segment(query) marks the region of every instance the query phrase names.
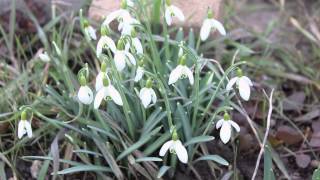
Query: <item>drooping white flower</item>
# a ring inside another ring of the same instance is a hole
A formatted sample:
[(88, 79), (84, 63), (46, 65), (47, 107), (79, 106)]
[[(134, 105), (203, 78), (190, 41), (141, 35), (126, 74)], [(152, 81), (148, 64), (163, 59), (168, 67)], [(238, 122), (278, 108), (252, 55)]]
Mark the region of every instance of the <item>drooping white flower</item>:
[(84, 31), (85, 35), (88, 39), (89, 40), (93, 40), (91, 39), (95, 40), (97, 39), (96, 32), (96, 30), (91, 26), (87, 20), (84, 20), (83, 24), (84, 28)]
[(93, 99), (93, 93), (89, 86), (86, 85), (86, 80), (84, 76), (82, 75), (80, 78), (80, 85), (81, 85), (78, 92), (78, 98), (81, 103), (88, 105), (92, 103)]
[(138, 37), (134, 37), (133, 39), (132, 37), (132, 42), (133, 46), (135, 49), (138, 55), (139, 54), (143, 54), (143, 49), (140, 39)]
[(142, 78), (144, 74), (144, 68), (140, 66), (138, 66), (134, 80), (136, 82), (140, 81)]
[(115, 65), (118, 71), (122, 71), (125, 67), (127, 63), (131, 64), (136, 65), (136, 61), (133, 55), (126, 49), (124, 49), (123, 41), (121, 38), (118, 42), (117, 50), (115, 52), (114, 57)]
[(172, 19), (173, 17), (177, 17), (180, 21), (184, 21), (185, 19), (183, 12), (177, 7), (171, 4), (171, 0), (166, 0), (165, 11), (165, 20), (168, 26), (170, 26), (172, 23)]
[[(127, 8), (128, 3), (126, 0), (122, 0), (120, 9), (112, 12), (108, 15), (102, 24), (102, 26), (106, 26), (109, 27), (109, 25), (113, 20), (117, 19), (119, 23), (118, 28), (122, 35), (130, 35), (131, 32), (134, 27), (134, 24), (139, 24), (139, 21), (131, 16), (129, 12), (126, 8)], [(130, 2), (129, 3), (130, 5)]]
[(178, 66), (174, 69), (171, 72), (169, 78), (168, 84), (170, 85), (176, 82), (177, 82), (178, 79), (186, 78), (186, 77), (188, 78), (191, 85), (193, 85), (194, 81), (194, 79), (192, 71), (186, 66), (186, 56), (184, 55), (180, 57), (180, 61)]
[(46, 51), (45, 51), (39, 54), (39, 56), (40, 60), (44, 62), (49, 62), (50, 60), (50, 58)]
[(250, 97), (251, 92), (250, 91), (250, 86), (253, 86), (252, 82), (247, 76), (243, 76), (242, 73), (241, 69), (238, 69), (237, 72), (237, 77), (232, 78), (228, 83), (226, 87), (226, 90), (229, 91), (231, 90), (234, 84), (236, 84), (240, 95), (243, 100), (248, 101)]
[(104, 78), (103, 81), (103, 86), (98, 92), (95, 97), (94, 102), (94, 109), (98, 109), (103, 99), (108, 99), (108, 98), (112, 100), (118, 105), (122, 106), (123, 104), (120, 93), (119, 93), (109, 81), (107, 78)]
[(102, 54), (103, 48), (108, 48), (114, 53), (116, 50), (116, 46), (114, 42), (111, 38), (107, 36), (108, 32), (107, 28), (103, 27), (101, 29), (101, 36), (97, 44), (96, 52), (96, 56), (98, 57)]
[(172, 136), (172, 140), (170, 140), (163, 144), (163, 145), (160, 150), (159, 155), (159, 156), (163, 157), (166, 153), (169, 150), (171, 154), (172, 153), (176, 154), (178, 158), (181, 162), (186, 164), (188, 161), (188, 154), (186, 149), (178, 138), (176, 131), (174, 131)]
[(106, 63), (104, 62), (102, 62), (100, 71), (96, 77), (95, 88), (96, 91), (99, 91), (103, 86), (103, 78), (107, 78), (110, 82), (110, 80), (107, 74), (106, 69)]
[(23, 111), (21, 114), (21, 119), (18, 124), (18, 138), (21, 139), (26, 133), (29, 138), (33, 137), (32, 136), (32, 129), (31, 124), (27, 119), (27, 115), (26, 111)]
[(208, 14), (208, 16), (204, 21), (201, 28), (200, 33), (200, 37), (202, 41), (206, 41), (209, 36), (211, 29), (217, 29), (221, 35), (226, 35), (226, 32), (224, 26), (220, 22), (213, 18), (213, 16), (212, 11), (209, 11)]
[(231, 137), (232, 127), (238, 132), (240, 132), (240, 128), (238, 124), (230, 119), (230, 116), (226, 113), (225, 112), (224, 118), (219, 120), (216, 125), (216, 129), (219, 129), (221, 126), (220, 133), (220, 138), (225, 145), (229, 141)]
[(147, 108), (151, 102), (156, 103), (157, 97), (155, 92), (152, 88), (152, 80), (150, 79), (148, 79), (146, 83), (146, 87), (145, 87), (140, 90), (139, 97), (144, 107)]

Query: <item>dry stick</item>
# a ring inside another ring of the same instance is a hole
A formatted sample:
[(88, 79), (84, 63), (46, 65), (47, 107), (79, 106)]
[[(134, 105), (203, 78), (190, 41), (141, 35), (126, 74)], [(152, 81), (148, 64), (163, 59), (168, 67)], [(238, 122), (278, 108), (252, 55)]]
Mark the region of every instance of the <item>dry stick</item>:
[(260, 151), (257, 159), (256, 164), (253, 175), (252, 176), (251, 180), (254, 180), (256, 176), (260, 162), (262, 155), (264, 151), (265, 143), (266, 145), (268, 135), (269, 133), (271, 121), (271, 117), (273, 108), (272, 103), (272, 99), (274, 90), (273, 88), (270, 94), (269, 101), (269, 107), (267, 119), (266, 131), (264, 136)]

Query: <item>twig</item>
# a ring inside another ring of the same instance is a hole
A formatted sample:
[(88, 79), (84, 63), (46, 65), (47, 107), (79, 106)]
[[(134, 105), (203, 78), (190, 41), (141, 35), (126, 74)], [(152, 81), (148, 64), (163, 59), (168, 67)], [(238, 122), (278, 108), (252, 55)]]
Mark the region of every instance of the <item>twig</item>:
[(270, 128), (271, 121), (271, 117), (273, 108), (272, 103), (272, 99), (274, 90), (273, 88), (270, 94), (269, 101), (269, 107), (267, 119), (266, 131), (264, 136), (260, 151), (257, 159), (256, 164), (253, 175), (252, 176), (251, 180), (254, 180), (256, 176), (260, 162), (262, 155), (264, 151), (265, 144), (266, 144)]

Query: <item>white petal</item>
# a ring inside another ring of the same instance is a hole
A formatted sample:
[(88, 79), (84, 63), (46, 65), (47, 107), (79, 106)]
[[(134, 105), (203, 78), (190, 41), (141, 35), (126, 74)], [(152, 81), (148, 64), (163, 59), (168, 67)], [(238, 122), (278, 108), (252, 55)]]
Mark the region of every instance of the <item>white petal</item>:
[(155, 104), (157, 100), (157, 97), (155, 91), (152, 89), (150, 89), (151, 96), (152, 98), (152, 102)]
[(181, 57), (183, 54), (183, 48), (181, 47), (179, 48), (178, 57)]
[(143, 78), (144, 73), (144, 69), (142, 67), (138, 66), (136, 74), (134, 81), (137, 82), (140, 80), (141, 80), (142, 76)]
[(231, 124), (227, 122), (223, 122), (222, 127), (220, 130), (220, 137), (223, 143), (225, 144), (230, 140), (231, 136)]
[(171, 8), (173, 13), (180, 21), (184, 21), (185, 19), (184, 15), (180, 8), (177, 7), (173, 5), (171, 5)]
[(116, 47), (114, 42), (110, 37), (106, 36), (101, 36), (101, 37), (98, 42), (97, 44), (96, 55), (98, 58), (101, 55), (102, 51), (105, 46), (108, 48), (110, 48), (111, 51), (114, 52), (116, 51)]
[(25, 127), (25, 121), (27, 120), (20, 120), (18, 124), (18, 138), (21, 139), (26, 132)]
[(170, 7), (166, 7), (165, 12), (165, 19), (168, 26), (170, 26), (172, 23), (171, 11)]
[(171, 141), (168, 141), (162, 145), (161, 150), (160, 148), (159, 156), (164, 156), (169, 149), (173, 144), (173, 140), (169, 140)]
[(106, 87), (104, 87), (100, 89), (96, 95), (94, 101), (94, 109), (98, 109), (102, 101), (106, 96)]
[(250, 87), (246, 79), (241, 78), (240, 77), (238, 82), (239, 88), (238, 86), (240, 95), (241, 96), (243, 100), (248, 101), (250, 97)]
[(50, 57), (48, 56), (47, 52), (42, 52), (44, 53), (39, 54), (40, 61), (41, 60), (44, 62), (49, 62), (50, 61)]
[(231, 120), (227, 121), (229, 123), (234, 127), (237, 132), (240, 132), (240, 128), (238, 124), (235, 122)]
[(174, 140), (174, 149), (177, 155), (179, 160), (183, 163), (187, 163), (188, 161), (188, 154), (186, 149), (182, 144), (180, 140), (176, 140), (175, 142)]
[(213, 28), (215, 28), (219, 31), (221, 35), (226, 35), (226, 32), (222, 24), (218, 21), (214, 19), (211, 19), (211, 24)]
[(181, 77), (182, 73), (182, 71), (183, 67), (180, 65), (179, 64), (176, 68), (171, 71), (169, 78), (168, 84), (170, 85), (174, 83)]
[(103, 86), (103, 77), (105, 73), (101, 72), (100, 71), (96, 77), (95, 88), (96, 91), (99, 91)]
[(133, 7), (134, 6), (134, 2), (131, 0), (127, 0), (127, 4), (129, 7)]
[(129, 52), (125, 51), (125, 54), (128, 58), (131, 64), (136, 65), (136, 61), (133, 55)]
[(141, 43), (139, 39), (137, 38), (133, 38), (132, 41), (133, 45), (135, 48), (138, 54), (143, 54), (143, 48)]
[(231, 90), (233, 85), (235, 84), (238, 79), (238, 77), (235, 77), (231, 79), (228, 83), (226, 87), (226, 90), (229, 91)]
[(115, 86), (109, 85), (107, 88), (107, 90), (106, 95), (111, 97), (112, 100), (118, 105), (122, 106), (123, 104), (122, 99), (120, 93), (113, 87)]
[(202, 25), (200, 32), (200, 36), (202, 41), (208, 40), (207, 39), (209, 36), (211, 28), (211, 24), (210, 19), (205, 19)]
[(251, 80), (246, 76), (242, 76), (241, 78), (245, 80), (246, 81), (248, 81), (246, 82), (250, 85), (248, 86), (253, 86), (253, 84)]
[(125, 61), (126, 57), (124, 53), (124, 51), (116, 51), (116, 52), (114, 57), (115, 65), (118, 71), (122, 71), (125, 67), (126, 66), (126, 62)]
[(79, 89), (78, 94), (78, 98), (81, 103), (89, 105), (87, 104), (91, 104), (91, 103), (93, 100), (93, 93), (91, 89), (87, 86), (81, 86)]
[(222, 125), (225, 120), (224, 119), (220, 119), (216, 124), (216, 129), (219, 129)]
[(29, 138), (32, 138), (32, 130), (31, 123), (29, 121), (25, 121), (25, 127), (27, 134)]
[(98, 39), (97, 38), (96, 35), (96, 31), (95, 30), (92, 26), (88, 26), (87, 29), (88, 34), (90, 37), (91, 38), (94, 40)]
[(151, 102), (152, 97), (151, 99), (151, 93), (149, 88), (142, 88), (140, 91), (139, 95), (140, 99), (141, 100), (144, 107), (145, 107), (146, 109)]
[(121, 34), (124, 35), (131, 35), (132, 30), (134, 26), (132, 24), (128, 23), (123, 23), (122, 28)]
[(183, 69), (183, 74), (185, 74), (188, 78), (191, 85), (195, 84), (194, 83), (194, 79), (192, 71), (186, 66), (184, 66)]
[(121, 16), (123, 15), (121, 14), (123, 14), (125, 10), (121, 9), (114, 11), (109, 14), (106, 18), (102, 24), (102, 26), (109, 26), (110, 22), (111, 22), (115, 19)]

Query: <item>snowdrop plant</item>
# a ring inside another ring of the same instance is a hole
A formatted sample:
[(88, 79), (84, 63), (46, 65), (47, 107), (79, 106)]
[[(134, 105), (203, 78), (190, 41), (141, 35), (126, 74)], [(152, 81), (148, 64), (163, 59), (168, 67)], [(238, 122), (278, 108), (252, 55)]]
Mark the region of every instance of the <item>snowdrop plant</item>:
[[(233, 127), (239, 133), (240, 127), (226, 114), (222, 120), (219, 113), (237, 108), (232, 102), (234, 94), (227, 91), (232, 89), (233, 85), (237, 84), (241, 97), (249, 100), (251, 82), (237, 70), (237, 77), (227, 80), (231, 73), (245, 63), (231, 60), (230, 66), (221, 67), (217, 61), (212, 60), (212, 55), (207, 57), (207, 53), (198, 51), (203, 46), (202, 41), (206, 40), (211, 29), (216, 28), (224, 34), (217, 22), (209, 12), (200, 33), (192, 31), (185, 33), (186, 28), (170, 28), (173, 16), (184, 21), (183, 12), (177, 7), (171, 4), (170, 0), (145, 1), (137, 0), (133, 1), (123, 0), (119, 9), (106, 15), (100, 27), (101, 32), (97, 42), (84, 40), (80, 43), (85, 49), (86, 54), (75, 56), (73, 46), (54, 38), (54, 48), (60, 48), (62, 52), (50, 54), (54, 61), (49, 71), (50, 80), (46, 89), (46, 96), (38, 99), (48, 99), (47, 103), (54, 107), (52, 113), (38, 112), (37, 116), (59, 128), (67, 129), (65, 137), (74, 149), (74, 154), (81, 163), (72, 161), (71, 168), (82, 170), (91, 170), (102, 179), (113, 177), (120, 179), (125, 179), (124, 175), (154, 179), (159, 178), (170, 169), (172, 173), (167, 175), (172, 176), (179, 163), (186, 168), (191, 167), (200, 160), (210, 160), (210, 170), (215, 171), (216, 166), (212, 166), (212, 162), (227, 166), (228, 162), (218, 155), (212, 156), (205, 148), (203, 143), (215, 140), (211, 132), (220, 130), (220, 137), (223, 143), (230, 142)], [(150, 22), (150, 18), (157, 12), (161, 13), (157, 19), (163, 18), (166, 22), (162, 24), (163, 28), (159, 28)], [(113, 32), (110, 24), (113, 20), (118, 22), (118, 31)], [(77, 84), (75, 76), (81, 85), (77, 93)], [(149, 10), (150, 5), (154, 5), (155, 12)], [(69, 169), (63, 169), (58, 174), (66, 173)], [(85, 25), (81, 31), (86, 36)], [(85, 65), (76, 75), (72, 74)], [(60, 89), (55, 91), (56, 86)], [(104, 100), (109, 103), (103, 104)]]
[(32, 130), (31, 123), (28, 119), (27, 121), (27, 111), (26, 109), (22, 111), (21, 115), (21, 119), (18, 124), (18, 138), (21, 139), (25, 134), (30, 138), (32, 138)]
[(211, 29), (217, 29), (220, 34), (225, 36), (226, 35), (226, 31), (223, 25), (218, 20), (214, 19), (212, 10), (210, 9), (208, 9), (208, 12), (207, 17), (203, 22), (200, 32), (200, 36), (202, 41), (203, 41), (207, 40), (210, 34)]
[(92, 40), (96, 40), (97, 38), (96, 34), (96, 30), (91, 26), (87, 20), (84, 20), (83, 24), (84, 28), (84, 31), (85, 35), (89, 41)]

